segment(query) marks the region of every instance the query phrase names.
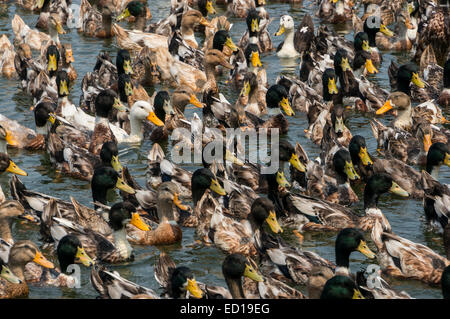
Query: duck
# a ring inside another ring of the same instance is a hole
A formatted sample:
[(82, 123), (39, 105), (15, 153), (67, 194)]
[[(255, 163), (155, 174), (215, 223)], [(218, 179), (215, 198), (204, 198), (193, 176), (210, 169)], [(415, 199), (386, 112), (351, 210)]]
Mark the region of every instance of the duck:
[(269, 33), (267, 29), (270, 21), (265, 19), (262, 19), (256, 9), (252, 9), (248, 11), (246, 18), (247, 27), (247, 31), (243, 35), (238, 43), (238, 47), (244, 50), (249, 44), (253, 44), (257, 45), (260, 52), (263, 53), (271, 52), (273, 49), (272, 41)]
[(115, 10), (111, 1), (98, 1), (97, 5), (96, 7), (91, 5), (88, 0), (82, 0), (80, 6), (80, 20), (77, 26), (79, 31), (86, 36), (92, 37), (105, 38), (110, 38), (114, 36), (112, 29), (112, 16)]
[(134, 0), (129, 2), (128, 2), (126, 6), (122, 11), (117, 18), (117, 21), (120, 21), (131, 16), (135, 18), (134, 24), (133, 29), (134, 27), (134, 30), (144, 31), (146, 27), (147, 13), (147, 9), (145, 5), (142, 1)]
[(282, 109), (287, 116), (294, 116), (295, 114), (290, 105), (288, 98), (288, 92), (283, 86), (278, 84), (273, 84), (275, 85), (270, 86), (266, 93), (266, 102), (267, 110), (269, 118), (260, 125), (259, 124), (259, 128), (266, 128), (268, 129), (277, 128), (280, 130), (280, 134), (282, 135), (287, 133), (289, 125), (288, 121), (282, 113), (281, 111)]
[(75, 81), (77, 77), (77, 73), (73, 65), (71, 64), (75, 61), (73, 57), (72, 45), (69, 43), (65, 43), (64, 45), (63, 43), (62, 58), (62, 69), (67, 72), (70, 81)]
[[(408, 63), (404, 64), (399, 67), (393, 60), (389, 66), (388, 73), (392, 90), (400, 91), (406, 94), (411, 97), (411, 102), (424, 102), (430, 100), (428, 89), (425, 84), (422, 80), (419, 75), (419, 67), (414, 63)], [(411, 83), (414, 84), (413, 88), (411, 87)], [(414, 88), (417, 87), (418, 89)]]
[(24, 209), (22, 205), (17, 201), (4, 199), (0, 204), (0, 237), (2, 241), (2, 245), (1, 249), (0, 260), (7, 261), (10, 248), (14, 243), (14, 240), (11, 231), (11, 225), (14, 219), (27, 218), (28, 214), (26, 214)]
[(277, 48), (277, 56), (281, 58), (294, 58), (298, 57), (306, 50), (308, 50), (314, 41), (314, 24), (312, 23), (312, 19), (310, 15), (306, 14), (294, 33), (294, 21), (292, 17), (288, 15), (281, 16), (279, 30), (275, 34), (275, 36), (279, 36), (285, 33), (285, 39), (281, 42)]
[(28, 44), (32, 50), (41, 50), (41, 47), (51, 40), (51, 38), (48, 34), (39, 31), (35, 29), (31, 29), (28, 25), (27, 26), (20, 16), (16, 14), (11, 22), (13, 31), (15, 36), (14, 43), (18, 45), (23, 44)]
[(354, 299), (365, 299), (355, 282), (346, 276), (337, 275), (328, 280), (325, 285), (320, 296), (320, 299), (329, 300)]
[(397, 32), (399, 36), (393, 37), (390, 39), (383, 38), (383, 40), (378, 41), (377, 45), (380, 49), (384, 50), (401, 51), (410, 51), (413, 47), (415, 45), (418, 32), (418, 26), (416, 21), (410, 18), (408, 13), (401, 12), (398, 17), (399, 21), (397, 25), (399, 30)]
[(392, 37), (394, 35), (392, 31), (387, 28), (385, 24), (381, 23), (377, 27), (377, 24), (372, 22), (377, 20), (376, 16), (370, 16), (364, 21), (363, 30), (359, 30), (365, 32), (369, 38), (369, 45), (371, 52), (371, 56), (372, 62), (376, 65), (380, 65), (383, 59), (376, 42), (376, 37), (379, 32), (383, 34), (388, 37)]
[(353, 9), (353, 2), (345, 0), (328, 1), (322, 0), (319, 5), (319, 8), (316, 15), (322, 19), (334, 24), (340, 23), (344, 23), (350, 19), (351, 13)]
[(175, 206), (184, 211), (188, 210), (187, 206), (183, 205), (179, 198), (180, 194), (180, 191), (176, 183), (168, 181), (159, 185), (156, 196), (158, 217), (159, 223), (156, 229), (148, 231), (143, 231), (135, 227), (127, 226), (127, 233), (130, 238), (131, 236), (130, 242), (134, 244), (145, 245), (170, 245), (180, 242), (182, 238), (182, 230), (176, 221), (176, 217), (174, 213)]
[(4, 153), (0, 153), (0, 173), (8, 172), (14, 174), (22, 176), (28, 176), (28, 173), (18, 167), (11, 159), (8, 155)]
[(196, 49), (198, 48), (198, 44), (195, 38), (194, 33), (194, 28), (199, 25), (206, 26), (210, 26), (210, 24), (200, 11), (192, 9), (185, 12), (182, 17), (180, 29), (183, 38), (192, 48)]
[(360, 32), (355, 35), (354, 41), (355, 55), (353, 61), (352, 68), (354, 73), (357, 78), (361, 75), (374, 74), (378, 73), (378, 71), (374, 66), (370, 52), (369, 39), (367, 33), (363, 32)]
[(366, 180), (373, 175), (373, 161), (370, 155), (367, 150), (367, 146), (366, 141), (364, 137), (360, 135), (356, 135), (352, 137), (352, 138), (349, 144), (348, 148), (353, 166), (357, 174), (364, 180)]
[(382, 272), (393, 278), (418, 280), (428, 284), (435, 285), (439, 284), (441, 280), (444, 268), (450, 264), (449, 260), (441, 256), (428, 247), (421, 244), (415, 243), (405, 238), (401, 237), (390, 231), (385, 231), (377, 219), (371, 233), (372, 240), (375, 244), (378, 250), (377, 255), (377, 259), (382, 270)]
[[(29, 290), (26, 279), (26, 276), (32, 275), (34, 268), (26, 267), (29, 263), (33, 262), (43, 267), (50, 269), (54, 269), (54, 264), (47, 260), (37, 247), (36, 244), (28, 240), (22, 240), (16, 242), (11, 248), (9, 255), (7, 264), (10, 271), (7, 276), (12, 282), (5, 282), (4, 279), (0, 280), (1, 291), (0, 295), (3, 299), (5, 298), (9, 299), (28, 296)], [(39, 266), (38, 270), (42, 271)]]
[(28, 294), (27, 287), (25, 289), (25, 285), (19, 285), (23, 282), (15, 275), (14, 275), (4, 262), (0, 258), (0, 299), (10, 299), (15, 298), (20, 296), (24, 296)]

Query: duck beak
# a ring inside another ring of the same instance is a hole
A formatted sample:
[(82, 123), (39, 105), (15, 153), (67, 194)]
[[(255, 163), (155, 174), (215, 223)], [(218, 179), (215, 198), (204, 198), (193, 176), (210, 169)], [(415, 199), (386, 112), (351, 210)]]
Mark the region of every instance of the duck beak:
[(48, 60), (48, 71), (57, 71), (57, 67), (56, 55), (54, 54), (50, 54)]
[(232, 37), (227, 37), (227, 39), (225, 43), (226, 46), (228, 47), (234, 52), (238, 50), (238, 48), (234, 43), (231, 38)]
[(359, 289), (354, 289), (354, 295), (353, 293), (352, 299), (365, 299), (365, 298), (362, 294)]
[(448, 153), (447, 152), (444, 160), (444, 164), (450, 167), (450, 154)]
[(266, 4), (265, 0), (258, 0), (258, 5), (261, 5), (259, 6), (264, 5)]
[(61, 96), (65, 96), (69, 95), (69, 92), (67, 82), (66, 80), (61, 80), (60, 82), (59, 89), (59, 93)]
[(262, 282), (264, 281), (261, 275), (257, 273), (253, 267), (251, 265), (247, 264), (246, 265), (244, 273), (244, 276), (253, 280), (254, 281), (258, 282)]
[(414, 4), (412, 3), (408, 3), (408, 11), (410, 15), (414, 10)]
[(193, 94), (191, 94), (190, 97), (189, 103), (199, 108), (203, 108), (204, 107), (203, 103), (200, 102), (197, 97)]
[(218, 179), (213, 179), (212, 178), (211, 183), (209, 188), (213, 191), (219, 195), (224, 196), (226, 195), (226, 193), (224, 189), (221, 186), (217, 180)]
[(225, 160), (230, 162), (239, 166), (243, 166), (245, 164), (240, 160), (227, 149), (225, 155)]
[(372, 165), (373, 163), (373, 162), (368, 154), (367, 149), (367, 147), (363, 148), (364, 147), (360, 147), (359, 157), (361, 160), (364, 166)]
[(257, 52), (252, 52), (251, 54), (251, 58), (252, 66), (255, 67), (261, 67), (262, 65), (261, 61), (260, 60), (259, 53)]
[(130, 16), (131, 15), (128, 8), (127, 8), (117, 17), (117, 21), (120, 21)]
[(154, 124), (158, 126), (164, 126), (164, 122), (161, 121), (152, 110), (148, 115), (147, 118), (147, 120), (151, 121)]
[(116, 184), (116, 188), (130, 194), (135, 194), (135, 190), (132, 187), (125, 183), (123, 179), (119, 177), (118, 178)]
[(187, 279), (187, 283), (186, 290), (196, 298), (202, 298), (203, 294), (202, 290), (199, 287), (195, 279)]
[(66, 52), (65, 57), (66, 55), (66, 62), (68, 63), (72, 63), (74, 62), (73, 53), (71, 49), (67, 49)]
[(339, 1), (337, 0), (330, 0), (330, 3), (337, 3)]
[(89, 267), (95, 264), (95, 262), (86, 254), (85, 250), (81, 247), (77, 247), (77, 252), (75, 256), (76, 260), (84, 265), (84, 266)]
[(204, 17), (201, 18), (199, 23), (202, 25), (207, 27), (211, 27), (211, 25), (209, 21)]
[(363, 40), (362, 49), (367, 52), (368, 52), (372, 51), (370, 49), (369, 42), (367, 40)]
[(422, 88), (426, 87), (425, 86), (425, 85), (421, 79), (420, 78), (418, 74), (419, 73), (414, 72), (412, 76), (411, 82), (412, 81), (417, 87)]
[(380, 115), (385, 113), (393, 108), (392, 103), (391, 105), (391, 100), (387, 100), (383, 106), (379, 109), (376, 112), (377, 115)]
[(398, 195), (402, 197), (408, 197), (409, 195), (409, 193), (399, 186), (396, 182), (392, 182), (392, 185), (389, 191), (394, 194)]
[(133, 213), (132, 214), (132, 218), (130, 222), (130, 224), (134, 226), (143, 231), (149, 231), (150, 229), (148, 225), (142, 220), (137, 212)]
[(119, 111), (126, 111), (126, 109), (122, 102), (121, 102), (119, 98), (115, 97), (114, 100), (114, 102), (113, 107)]
[(345, 164), (345, 168), (344, 170), (347, 176), (350, 180), (356, 180), (360, 178), (358, 174), (357, 174), (355, 170), (352, 162), (347, 162), (346, 160)]
[(36, 251), (35, 258), (34, 256), (33, 262), (37, 263), (37, 264), (46, 268), (54, 269), (54, 264), (46, 259), (42, 254), (40, 251)]
[(335, 133), (344, 133), (345, 128), (344, 121), (342, 117), (338, 117), (336, 118), (335, 127)]
[(276, 36), (280, 36), (281, 35), (285, 32), (285, 28), (284, 26), (280, 26), (278, 30), (274, 35)]
[(188, 207), (182, 203), (182, 201), (178, 198), (178, 194), (176, 193), (175, 192), (173, 199), (173, 203), (179, 208), (184, 211), (188, 210)]
[(64, 34), (66, 33), (63, 27), (62, 28), (62, 24), (58, 21), (55, 21), (56, 29), (59, 35), (60, 34)]
[(5, 139), (9, 145), (13, 146), (17, 146), (19, 145), (17, 141), (10, 131), (8, 130), (7, 129)]
[(367, 258), (372, 259), (376, 257), (376, 254), (371, 251), (367, 244), (364, 240), (361, 240), (359, 245), (357, 249), (360, 252), (367, 257)]
[(245, 80), (244, 85), (241, 91), (240, 95), (244, 97), (248, 96), (251, 90), (250, 84), (247, 80), (246, 82)]
[(302, 172), (306, 172), (306, 167), (301, 162), (296, 154), (293, 153), (289, 161), (290, 164), (295, 167), (298, 171)]
[(125, 72), (125, 74), (132, 75), (133, 73), (133, 71), (131, 65), (131, 61), (129, 60), (125, 60), (124, 63), (123, 67)]
[(19, 216), (19, 218), (24, 219), (30, 222), (35, 223), (37, 223), (41, 220), (38, 220), (32, 215), (30, 213), (24, 212), (23, 214)]
[(43, 6), (45, 2), (45, 0), (37, 0), (35, 3), (38, 9), (41, 9)]
[(333, 78), (328, 80), (328, 90), (329, 94), (338, 94), (338, 90), (336, 86), (335, 78)]
[(119, 173), (121, 172), (123, 168), (119, 160), (119, 159), (118, 155), (113, 155), (111, 160), (111, 164), (114, 170)]
[(209, 14), (215, 14), (216, 12), (216, 11), (213, 5), (212, 0), (208, 0), (206, 4), (206, 9)]
[(352, 71), (352, 67), (351, 69), (348, 58), (342, 58), (341, 65), (340, 65), (342, 69), (344, 72), (347, 71)]
[(380, 29), (380, 31), (384, 34), (389, 37), (391, 37), (395, 34), (390, 30), (383, 24), (381, 24)]
[(286, 115), (290, 116), (294, 116), (295, 114), (291, 107), (289, 102), (287, 98), (285, 97), (284, 96), (280, 103), (280, 105), (286, 114)]
[(3, 278), (9, 282), (10, 282), (14, 284), (19, 284), (23, 282), (17, 277), (17, 276), (13, 274), (9, 268), (3, 265), (1, 269), (0, 276), (2, 278)]
[(289, 182), (287, 180), (285, 176), (284, 172), (277, 172), (276, 179), (277, 182), (279, 186), (285, 187), (289, 187), (291, 186)]
[(8, 168), (5, 170), (7, 171), (14, 174), (22, 176), (28, 176), (28, 174), (23, 170), (18, 167), (14, 162), (10, 160)]
[(260, 31), (259, 24), (257, 19), (252, 19), (251, 24), (251, 31), (254, 32), (258, 32)]
[(52, 124), (54, 124), (56, 121), (56, 115), (52, 113), (50, 113), (48, 119), (48, 121)]
[(378, 70), (375, 68), (371, 59), (367, 59), (365, 65), (366, 70), (371, 74), (378, 73)]
[(276, 213), (273, 211), (271, 211), (266, 219), (266, 221), (270, 228), (275, 234), (283, 232), (283, 231), (278, 222), (276, 217)]
[(429, 134), (425, 134), (424, 137), (423, 141), (425, 153), (426, 151), (427, 153), (432, 144), (431, 137), (431, 135)]
[(125, 85), (125, 93), (127, 96), (131, 96), (133, 93), (133, 88), (131, 82), (126, 82)]

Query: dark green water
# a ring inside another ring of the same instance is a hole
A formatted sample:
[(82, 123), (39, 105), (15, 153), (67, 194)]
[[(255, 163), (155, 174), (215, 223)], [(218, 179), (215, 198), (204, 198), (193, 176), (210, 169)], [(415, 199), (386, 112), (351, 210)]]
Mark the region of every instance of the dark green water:
[[(11, 150), (10, 155), (20, 167), (28, 172), (29, 176), (21, 178), (28, 188), (68, 200), (71, 195), (85, 205), (92, 206), (89, 183), (76, 180), (63, 176), (54, 171), (45, 152), (30, 152), (23, 150)], [(404, 200), (388, 195), (381, 198), (379, 207), (388, 218), (394, 232), (410, 240), (427, 245), (444, 256), (442, 238), (427, 231), (421, 201)], [(221, 271), (221, 264), (225, 255), (213, 247), (191, 246), (195, 239), (194, 229), (184, 229), (182, 244), (162, 248), (168, 251), (177, 264), (190, 267), (194, 272), (198, 280), (209, 284), (226, 286)], [(107, 50), (114, 60), (118, 48), (114, 40), (102, 40), (85, 37), (72, 30), (66, 28), (67, 33), (61, 37), (61, 42), (71, 42), (73, 47), (74, 65), (78, 73), (78, 78), (72, 88), (70, 98), (76, 105), (79, 101), (81, 80), (86, 72), (92, 71), (99, 50)], [(26, 126), (35, 129), (34, 118), (30, 108), (33, 99), (24, 95), (18, 87), (17, 81), (0, 78), (0, 97), (2, 114), (21, 123)], [(157, 290), (158, 286), (153, 274), (153, 265), (159, 253), (158, 248), (135, 246), (136, 261), (130, 264), (111, 266), (111, 269), (116, 270), (124, 277), (141, 285)], [(31, 286), (29, 298), (95, 298), (97, 294), (90, 282), (88, 269), (82, 267), (82, 284), (80, 289), (43, 288)], [(153, 143), (145, 140), (139, 148), (121, 147), (121, 162), (129, 168), (133, 175), (141, 185), (145, 185), (146, 157)], [(313, 16), (316, 9), (310, 2), (305, 0), (302, 5), (293, 5), (267, 2), (266, 9), (274, 20), (269, 27), (271, 36), (277, 31), (280, 15), (290, 14), (298, 25), (305, 12), (311, 13), (316, 27), (320, 22)], [(317, 157), (321, 149), (305, 138), (303, 130), (308, 126), (307, 117), (298, 111), (294, 118), (289, 118), (290, 125), (288, 138), (291, 143), (299, 142), (305, 149), (311, 158)], [(38, 16), (25, 11), (11, 4), (0, 4), (0, 32), (7, 35), (12, 43), (13, 37), (11, 21), (15, 14), (20, 15), (29, 26), (34, 28)], [(262, 62), (267, 71), (269, 84), (273, 84), (279, 73), (291, 75), (298, 74), (298, 60), (280, 60), (274, 53), (262, 57)], [(334, 261), (334, 245), (335, 235), (319, 235), (313, 237), (306, 235), (303, 245), (304, 249), (315, 251), (325, 258)], [(418, 298), (442, 298), (440, 290), (415, 281), (396, 281), (391, 284), (396, 288), (405, 290), (412, 296)], [(366, 139), (369, 151), (375, 156), (376, 142), (372, 135), (367, 118), (357, 114), (350, 114), (347, 125), (353, 133), (363, 135)], [(405, 54), (395, 56), (386, 53), (379, 74), (372, 79), (385, 89), (390, 89), (386, 70), (393, 58), (402, 63), (409, 60), (409, 56)], [(38, 227), (15, 223), (13, 227), (13, 235), (16, 240), (29, 239), (41, 245)], [(167, 16), (169, 12), (169, 1), (153, 0), (149, 2), (154, 21)], [(233, 39), (236, 44), (247, 27), (243, 20), (231, 18), (233, 25), (231, 33)], [(351, 257), (351, 270), (356, 271), (364, 264), (370, 264), (361, 253), (354, 253)], [(231, 101), (235, 101), (237, 93), (224, 85), (220, 85), (221, 92)], [(3, 173), (0, 177), (0, 182), (6, 196), (9, 196), (9, 175)], [(450, 171), (446, 168), (441, 168), (440, 181), (448, 183), (450, 179)], [(353, 32), (349, 33), (350, 27), (339, 26), (337, 30), (349, 38), (353, 38)], [(271, 37), (275, 48), (282, 41), (282, 37)], [(189, 120), (197, 110), (188, 109), (185, 114)], [(227, 9), (221, 5), (215, 8), (220, 16)], [(353, 208), (361, 212), (363, 204), (358, 204)], [(203, 40), (200, 34), (196, 34), (200, 44)], [(191, 171), (197, 167), (187, 166)], [(152, 93), (154, 88), (148, 88)], [(386, 122), (392, 118), (386, 117)]]

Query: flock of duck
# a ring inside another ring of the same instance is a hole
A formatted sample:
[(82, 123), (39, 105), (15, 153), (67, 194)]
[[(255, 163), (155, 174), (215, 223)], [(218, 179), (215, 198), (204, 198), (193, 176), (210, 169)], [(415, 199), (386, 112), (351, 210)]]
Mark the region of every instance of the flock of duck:
[[(394, 290), (387, 282), (394, 279), (416, 280), (442, 288), (443, 297), (450, 298), (450, 189), (439, 181), (439, 166), (450, 166), (449, 135), (444, 114), (450, 104), (450, 27), (449, 10), (430, 0), (316, 0), (317, 17), (327, 23), (352, 23), (354, 38), (352, 42), (323, 25), (315, 27), (311, 16), (306, 13), (300, 22), (287, 15), (280, 16), (278, 32), (271, 36), (267, 27), (273, 20), (265, 9), (265, 0), (180, 0), (171, 0), (170, 16), (155, 22), (145, 0), (81, 0), (80, 11), (74, 13), (69, 0), (17, 0), (16, 5), (40, 15), (35, 28), (26, 25), (18, 14), (12, 19), (13, 45), (4, 34), (0, 39), (2, 76), (18, 79), (20, 90), (33, 98), (34, 130), (0, 114), (0, 172), (10, 172), (10, 200), (2, 194), (0, 208), (0, 299), (28, 296), (28, 284), (74, 288), (75, 280), (70, 274), (71, 264), (77, 263), (91, 268), (91, 283), (101, 298), (411, 298), (408, 292)], [(159, 143), (181, 141), (193, 150), (192, 136), (174, 136), (176, 127), (202, 133), (202, 145), (225, 139), (213, 127), (225, 132), (226, 128), (277, 129), (286, 137), (292, 116), (306, 116), (309, 124), (303, 133), (322, 150), (319, 157), (311, 160), (298, 142), (295, 146), (281, 138), (279, 146), (280, 169), (275, 174), (260, 174), (260, 164), (244, 162), (224, 147), (219, 157), (225, 161), (203, 162), (203, 167), (191, 172), (169, 161)], [(154, 267), (154, 277), (163, 289), (163, 295), (126, 279), (107, 265), (134, 261), (133, 245), (172, 245), (181, 241), (184, 227), (194, 228), (199, 241), (224, 252), (222, 271), (228, 288), (197, 282), (191, 268), (175, 264), (168, 253), (162, 251)], [(46, 151), (57, 172), (89, 182), (94, 207), (86, 207), (71, 196), (69, 201), (28, 189), (18, 176), (28, 176), (8, 155), (9, 147)], [(444, 238), (445, 258), (428, 247), (398, 236), (377, 204), (381, 195), (388, 193), (423, 201), (424, 217), (430, 228)], [(70, 88), (79, 77), (73, 65), (72, 43), (61, 43), (59, 37), (69, 23), (87, 37), (114, 39), (119, 47), (115, 61), (105, 52), (100, 52), (92, 71), (83, 75), (79, 105), (69, 100)], [(154, 143), (148, 155), (147, 183), (143, 188), (119, 159), (118, 144), (139, 144), (146, 138)], [(269, 83), (259, 56), (275, 53), (281, 59), (300, 58), (299, 76), (279, 76), (275, 83)], [(304, 233), (336, 232), (335, 261), (301, 248)], [(369, 153), (364, 136), (352, 135), (345, 123), (349, 111), (370, 115), (370, 128), (377, 143), (377, 158)], [(392, 90), (386, 91), (373, 82), (384, 55), (387, 51), (408, 51), (412, 62), (401, 65), (392, 62), (388, 71)], [(381, 268), (379, 285), (368, 285), (368, 270), (351, 273), (349, 268), (351, 252), (359, 252)], [(41, 235), (42, 245), (28, 240), (15, 241), (10, 226), (21, 219)], [(230, 16), (245, 20), (248, 29), (236, 45), (230, 35)], [(227, 76), (227, 83), (240, 94), (233, 104), (220, 92), (216, 78), (219, 74)], [(357, 214), (349, 205), (360, 201), (353, 187), (363, 187), (364, 214)], [(202, 118), (195, 114), (189, 121), (183, 114), (189, 105), (201, 108)], [(108, 191), (119, 189), (122, 202), (108, 203)], [(283, 231), (292, 233), (299, 243), (292, 245), (279, 236)], [(375, 117), (390, 112), (395, 118), (387, 126)], [(227, 16), (217, 16), (214, 5), (227, 6)], [(284, 41), (275, 49), (271, 37), (284, 35)], [(157, 85), (164, 88), (149, 96), (145, 88)], [(127, 20), (132, 29), (124, 29), (117, 22)], [(44, 248), (55, 253), (47, 259), (40, 250)], [(203, 45), (195, 37), (204, 32)], [(306, 285), (307, 295), (296, 289)], [(362, 5), (363, 16), (356, 15)], [(58, 260), (58, 268), (50, 260)]]

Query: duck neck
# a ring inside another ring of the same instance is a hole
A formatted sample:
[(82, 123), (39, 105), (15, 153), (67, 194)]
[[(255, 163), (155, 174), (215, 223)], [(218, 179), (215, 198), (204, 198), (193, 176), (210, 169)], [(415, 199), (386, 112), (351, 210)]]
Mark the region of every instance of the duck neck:
[(135, 29), (139, 30), (140, 31), (144, 31), (144, 30), (146, 26), (146, 17), (144, 16), (138, 16), (136, 19), (135, 25)]
[(340, 267), (349, 269), (349, 260), (350, 252), (346, 250), (341, 249), (338, 247), (335, 248), (336, 254), (336, 264), (337, 268), (341, 268)]
[(1, 141), (0, 139), (0, 152), (3, 153), (8, 154), (7, 151), (7, 143), (6, 141), (2, 139)]
[(140, 138), (142, 140), (144, 136), (143, 135), (143, 125), (142, 120), (137, 119), (135, 116), (130, 116), (130, 136), (136, 136)]
[(399, 80), (397, 81), (398, 91), (405, 93), (409, 96), (411, 95), (410, 82), (408, 81), (403, 80)]
[(364, 192), (364, 209), (366, 210), (370, 208), (377, 208), (378, 200), (380, 195), (369, 191), (368, 192)]
[(132, 250), (132, 248), (128, 241), (126, 237), (127, 235), (125, 227), (122, 228), (113, 232), (115, 246), (119, 253), (122, 258), (127, 259), (131, 256)]
[(15, 243), (14, 242), (11, 231), (11, 227), (12, 221), (8, 218), (0, 218), (0, 238), (4, 239), (6, 241), (11, 244)]
[(216, 83), (215, 74), (215, 65), (206, 64), (205, 67), (205, 72), (207, 80), (207, 82), (204, 88), (211, 89), (215, 92), (218, 92), (217, 81)]
[(287, 29), (283, 47), (284, 48), (294, 49), (295, 51), (294, 42), (294, 30), (292, 29)]
[(427, 163), (426, 169), (429, 174), (436, 180), (440, 179), (439, 178), (439, 173), (440, 169), (439, 165), (435, 165), (431, 164), (430, 165)]
[(196, 41), (193, 29), (191, 26), (186, 26), (182, 24), (180, 29), (182, 34), (182, 36), (185, 41), (189, 41), (195, 44), (197, 44), (197, 41)]
[(108, 37), (112, 35), (112, 31), (111, 33), (112, 27), (112, 17), (110, 13), (103, 13), (102, 16), (102, 25), (103, 29), (105, 32), (105, 36)]
[(409, 130), (412, 126), (412, 114), (411, 105), (404, 110), (399, 111), (398, 115), (395, 121), (394, 122), (394, 126), (401, 129), (405, 130)]
[(281, 109), (277, 107), (273, 108), (268, 108), (268, 115), (271, 116), (275, 116), (281, 114)]
[(101, 124), (108, 125), (109, 127), (109, 122), (108, 118), (107, 118), (100, 116), (97, 115), (95, 119), (95, 123), (97, 124)]
[(230, 292), (234, 300), (235, 299), (245, 299), (245, 297), (242, 286), (241, 279), (229, 278), (225, 278), (227, 284)]
[(160, 223), (163, 222), (167, 222), (170, 220), (174, 220), (173, 211), (173, 207), (172, 203), (166, 200), (160, 200), (158, 204), (158, 216)]
[[(103, 187), (99, 189), (95, 188), (92, 189), (92, 193), (93, 201), (101, 203), (105, 205), (107, 204), (107, 191), (109, 191), (105, 188)], [(97, 210), (97, 205), (96, 208)]]
[(15, 262), (10, 260), (8, 265), (13, 274), (17, 276), (22, 282), (25, 282), (24, 271), (24, 269), (25, 265), (16, 263)]
[(57, 46), (58, 45), (60, 44), (59, 36), (57, 31), (54, 27), (50, 27), (49, 30), (49, 34), (51, 38), (51, 40), (55, 42)]

